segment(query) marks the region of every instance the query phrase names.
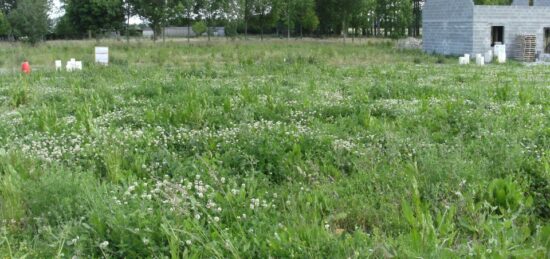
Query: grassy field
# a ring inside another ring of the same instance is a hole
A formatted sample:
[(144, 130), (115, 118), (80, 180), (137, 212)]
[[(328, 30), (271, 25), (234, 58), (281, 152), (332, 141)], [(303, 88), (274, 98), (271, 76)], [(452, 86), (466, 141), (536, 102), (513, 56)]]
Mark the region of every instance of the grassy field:
[[(390, 43), (365, 42), (345, 45), (332, 42), (271, 41), (262, 43), (226, 42), (192, 44), (102, 43), (111, 47), (111, 67), (92, 67), (93, 42), (50, 43), (34, 48), (17, 45), (1, 45), (0, 61), (5, 73), (0, 76), (0, 258), (172, 257), (211, 258), (410, 258), (414, 257), (435, 258), (544, 258), (550, 256), (550, 75), (548, 67), (526, 67), (516, 63), (481, 67), (456, 65), (457, 61), (410, 51), (396, 51)], [(73, 73), (52, 71), (53, 60), (73, 58), (84, 60), (85, 71)], [(26, 57), (36, 69), (30, 77), (11, 72)]]

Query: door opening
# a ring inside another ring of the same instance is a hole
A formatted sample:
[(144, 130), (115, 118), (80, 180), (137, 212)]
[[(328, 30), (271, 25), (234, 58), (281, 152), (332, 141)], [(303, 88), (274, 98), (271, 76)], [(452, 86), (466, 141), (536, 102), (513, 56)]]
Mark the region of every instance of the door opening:
[(544, 53), (546, 53), (550, 54), (550, 28), (545, 28), (544, 31)]
[(498, 44), (504, 44), (504, 26), (493, 26), (492, 29), (492, 34), (491, 32), (492, 38), (491, 45), (492, 47)]

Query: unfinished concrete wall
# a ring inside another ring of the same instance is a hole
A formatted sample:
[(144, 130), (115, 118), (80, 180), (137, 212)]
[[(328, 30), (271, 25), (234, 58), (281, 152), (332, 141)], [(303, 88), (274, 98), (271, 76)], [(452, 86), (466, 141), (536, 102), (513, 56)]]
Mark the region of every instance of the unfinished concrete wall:
[(423, 48), (425, 52), (432, 53), (436, 53), (448, 55), (462, 55), (466, 53), (473, 53), (473, 16), (474, 5), (473, 0), (431, 0), (426, 2), (423, 11)]
[(528, 0), (513, 0), (512, 5), (517, 6), (515, 5), (524, 6), (529, 6), (529, 2), (531, 1)]
[(534, 6), (474, 6), (473, 52), (478, 53), (484, 53), (491, 48), (491, 30), (492, 26), (504, 26), (504, 42), (507, 46), (507, 54), (512, 57), (514, 53), (514, 45), (518, 35), (525, 34), (533, 34), (537, 35), (537, 51), (543, 51), (544, 39), (544, 27), (550, 28), (550, 7)]
[(535, 6), (541, 6), (550, 7), (550, 0), (535, 0), (534, 5)]

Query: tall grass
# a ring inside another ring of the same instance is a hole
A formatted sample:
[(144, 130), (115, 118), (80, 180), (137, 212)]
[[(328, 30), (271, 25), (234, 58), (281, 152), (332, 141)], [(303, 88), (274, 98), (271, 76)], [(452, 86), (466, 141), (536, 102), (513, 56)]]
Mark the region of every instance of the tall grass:
[[(524, 67), (516, 63), (481, 67), (455, 65), (453, 60), (412, 51), (398, 51), (386, 43), (352, 44), (272, 41), (267, 43), (239, 42), (188, 45), (176, 42), (159, 45), (141, 42), (128, 45), (109, 41), (113, 63), (108, 67), (91, 66), (93, 43), (48, 43), (35, 49), (15, 45), (16, 53), (25, 53), (37, 68), (29, 77), (11, 73), (0, 75), (0, 255), (8, 257), (167, 257), (262, 258), (469, 257), (547, 257), (550, 241), (550, 191), (549, 76), (545, 67)], [(72, 73), (54, 71), (48, 66), (56, 58), (85, 60), (85, 71)], [(18, 54), (12, 57), (2, 52), (5, 67), (16, 66)]]

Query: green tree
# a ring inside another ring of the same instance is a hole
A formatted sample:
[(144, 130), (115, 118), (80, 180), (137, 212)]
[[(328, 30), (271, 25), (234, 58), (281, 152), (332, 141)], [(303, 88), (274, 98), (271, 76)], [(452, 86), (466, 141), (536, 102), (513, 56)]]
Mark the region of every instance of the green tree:
[(261, 40), (265, 39), (264, 38), (264, 31), (269, 25), (269, 27), (273, 26), (276, 21), (278, 17), (278, 13), (277, 2), (276, 0), (253, 0), (251, 9), (254, 15), (258, 17), (259, 24), (261, 35)]
[(54, 29), (55, 35), (58, 37), (65, 38), (63, 39), (72, 38), (78, 38), (82, 36), (77, 30), (72, 23), (67, 15), (63, 15), (58, 21)]
[(197, 0), (198, 4), (198, 13), (203, 14), (206, 22), (207, 29), (208, 41), (210, 41), (211, 33), (210, 29), (212, 26), (213, 21), (217, 18), (221, 18), (221, 15), (225, 12), (224, 8), (227, 4), (227, 1), (223, 0)]
[(360, 8), (355, 11), (352, 15), (350, 23), (356, 36), (360, 31), (364, 35), (373, 35), (374, 27), (376, 23), (375, 6), (376, 8), (376, 0), (362, 0)]
[(389, 23), (389, 28), (385, 28), (385, 30), (389, 30), (391, 38), (397, 38), (402, 37), (406, 35), (406, 30), (410, 25), (412, 21), (413, 15), (413, 11), (412, 4), (411, 0), (394, 0), (391, 5), (389, 3), (387, 10), (388, 12), (387, 16)]
[(1, 10), (0, 12), (0, 38), (6, 37), (10, 35), (11, 31), (11, 26), (6, 16)]
[(412, 4), (411, 0), (378, 0), (377, 2), (376, 13), (379, 20), (381, 26), (384, 30), (384, 36), (389, 37), (396, 38), (404, 36), (407, 29), (411, 23), (412, 19)]
[(231, 38), (233, 41), (238, 35), (238, 23), (237, 21), (233, 21), (229, 20), (225, 25), (225, 36)]
[(316, 30), (319, 24), (319, 19), (315, 11), (315, 0), (299, 0), (295, 1), (294, 8), (295, 20), (298, 25), (301, 38), (303, 35), (303, 31), (304, 29), (310, 32)]
[(125, 10), (122, 0), (66, 0), (65, 5), (65, 9), (67, 17), (76, 30), (82, 32), (94, 32), (97, 38), (104, 32), (108, 31), (121, 30), (125, 21)]
[(238, 30), (239, 24), (244, 20), (244, 14), (243, 10), (244, 6), (244, 1), (240, 0), (225, 0), (223, 9), (225, 14), (225, 32), (227, 37), (234, 39), (238, 34)]
[(420, 31), (422, 24), (422, 6), (425, 1), (426, 0), (414, 0), (412, 1), (413, 5), (412, 10), (413, 10), (411, 26), (410, 25), (409, 34), (411, 36), (416, 37), (420, 36)]
[(252, 15), (253, 1), (254, 0), (238, 0), (239, 5), (241, 6), (239, 14), (243, 16), (242, 17), (244, 24), (245, 39), (247, 39), (248, 35), (249, 21)]
[(319, 25), (320, 33), (325, 34), (333, 34), (337, 32), (337, 22), (338, 17), (334, 10), (336, 8), (337, 2), (336, 0), (316, 0), (316, 12), (319, 18), (320, 23)]
[(125, 27), (125, 34), (127, 43), (131, 42), (130, 41), (130, 33), (131, 35), (130, 29), (131, 25), (130, 24), (130, 19), (134, 14), (135, 13), (133, 7), (130, 2), (130, 0), (123, 0), (123, 7), (125, 19), (126, 20)]
[(363, 1), (355, 0), (339, 0), (335, 10), (340, 18), (342, 23), (343, 37), (345, 42), (348, 34), (349, 26), (349, 25), (354, 13), (362, 8)]
[(180, 2), (175, 0), (129, 0), (130, 4), (132, 5), (133, 9), (138, 15), (146, 20), (152, 29), (154, 33), (153, 39), (156, 41), (158, 39), (158, 35), (161, 34), (164, 28), (168, 24), (170, 19), (175, 17), (179, 13), (177, 8)]
[(43, 40), (45, 35), (48, 33), (49, 25), (48, 11), (49, 5), (48, 0), (19, 0), (16, 8), (12, 10), (8, 17), (12, 28), (13, 35), (18, 38), (23, 39), (33, 45)]
[(192, 28), (194, 32), (197, 36), (200, 36), (206, 32), (208, 28), (207, 29), (207, 25), (202, 21), (200, 21), (193, 24)]
[(17, 2), (17, 0), (0, 0), (0, 12), (2, 12), (6, 15), (7, 15), (14, 9), (15, 9)]
[[(224, 14), (224, 18), (227, 24), (232, 28), (229, 29), (236, 30), (241, 24), (244, 28), (245, 39), (248, 39), (249, 25), (254, 15), (253, 10), (256, 0), (222, 0), (222, 10)], [(226, 31), (227, 34), (227, 28)]]
[(300, 33), (302, 37), (303, 31), (304, 30), (305, 30), (310, 33), (313, 33), (318, 27), (320, 23), (319, 19), (316, 14), (314, 10), (307, 10), (304, 16), (302, 18), (301, 16), (300, 25)]
[(185, 12), (185, 16), (187, 21), (187, 40), (189, 44), (190, 40), (191, 34), (189, 30), (191, 27), (192, 18), (191, 15), (194, 11), (194, 8), (196, 4), (196, 0), (181, 0), (178, 6), (179, 6), (179, 9)]
[(299, 31), (300, 37), (303, 37), (303, 33), (304, 29), (311, 32), (317, 28), (319, 24), (319, 20), (317, 15), (315, 11), (315, 0), (280, 0), (279, 5), (280, 22), (286, 26), (287, 30), (287, 38), (290, 38), (291, 31), (294, 29)]
[(295, 26), (296, 14), (296, 9), (297, 1), (300, 1), (298, 0), (280, 0), (278, 3), (279, 13), (280, 17), (279, 18), (280, 23), (284, 24), (287, 30), (287, 39), (290, 39), (291, 32), (293, 27)]

